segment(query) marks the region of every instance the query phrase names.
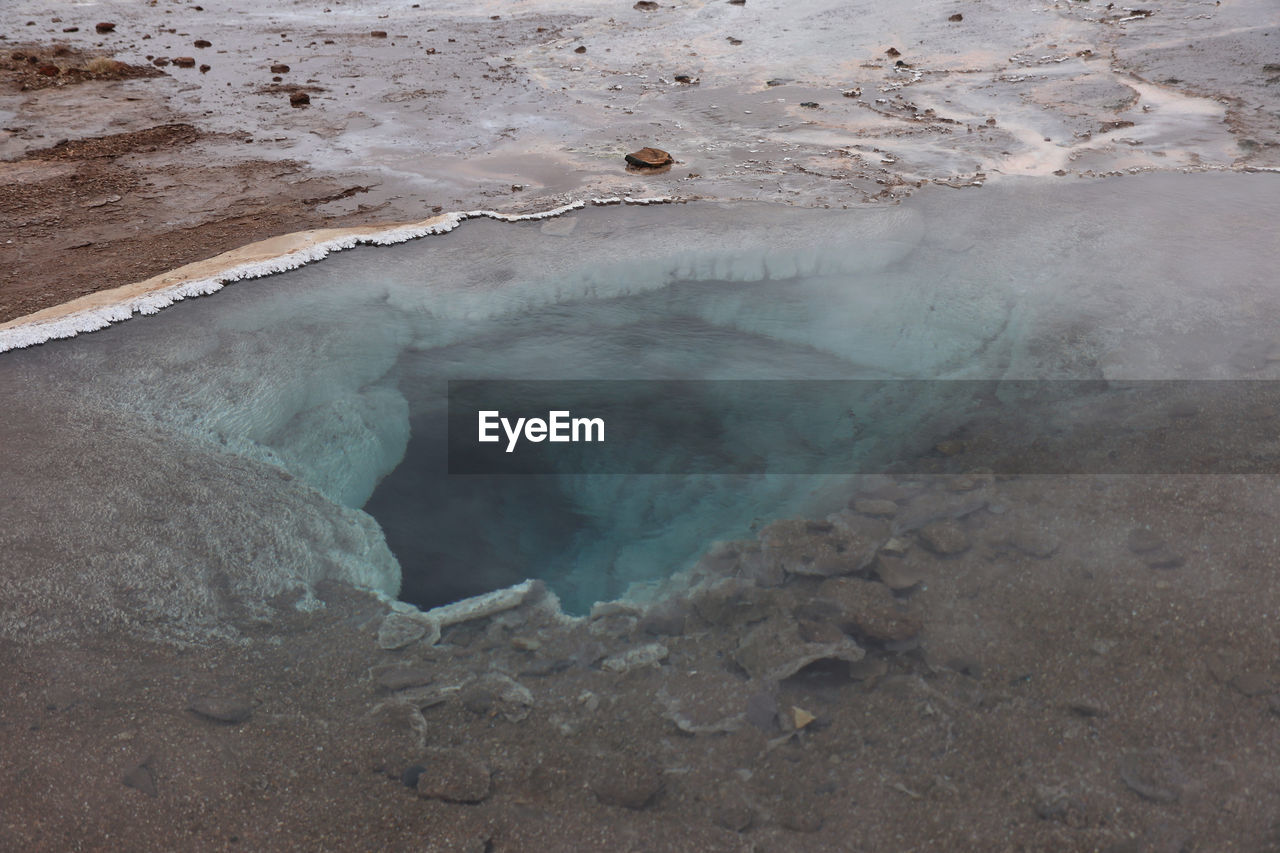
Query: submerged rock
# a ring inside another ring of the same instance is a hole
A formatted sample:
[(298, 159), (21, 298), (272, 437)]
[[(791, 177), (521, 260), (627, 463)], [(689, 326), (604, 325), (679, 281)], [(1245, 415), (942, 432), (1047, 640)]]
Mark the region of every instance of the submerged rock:
[(880, 542), (846, 524), (838, 528), (829, 522), (815, 522), (803, 520), (786, 520), (768, 525), (760, 534), (761, 551), (766, 561), (777, 564), (788, 574), (818, 577), (827, 577), (857, 573), (868, 567), (874, 558)]
[(777, 617), (758, 625), (746, 634), (734, 654), (734, 660), (751, 678), (769, 681), (780, 681), (793, 675), (805, 667), (819, 660), (841, 660), (852, 662), (860, 661), (864, 655), (863, 649), (847, 637), (832, 643), (812, 643), (805, 640), (796, 621), (788, 618)]

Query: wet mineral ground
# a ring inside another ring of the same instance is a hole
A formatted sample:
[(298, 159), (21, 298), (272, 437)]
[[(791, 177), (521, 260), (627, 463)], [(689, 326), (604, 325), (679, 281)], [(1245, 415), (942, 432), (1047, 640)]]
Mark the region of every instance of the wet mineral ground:
[[(307, 608), (288, 595), (233, 609), (219, 635), (168, 639), (99, 624), (93, 599), (51, 613), (22, 571), (44, 555), (12, 546), (1, 553), (0, 848), (19, 850), (1045, 850), (1153, 853), (1280, 850), (1280, 705), (1274, 533), (1280, 495), (1272, 476), (996, 476), (979, 473), (866, 478), (830, 516), (766, 521), (751, 540), (709, 544), (697, 567), (654, 587), (643, 601), (601, 603), (586, 617), (567, 618), (541, 583), (426, 616), (338, 582), (320, 581)], [(850, 4), (830, 2), (470, 3), (195, 4), (162, 0), (148, 4), (19, 2), (0, 9), (0, 322), (298, 228), (390, 223), (479, 206), (516, 214), (606, 195), (777, 201), (804, 207), (891, 204), (929, 183), (972, 194), (1010, 174), (1051, 182), (1147, 171), (1273, 171), (1280, 167), (1280, 28), (1270, 2), (1153, 2), (1139, 9), (1095, 2)], [(55, 420), (67, 453), (48, 455), (48, 436), (5, 443), (0, 525), (12, 543), (43, 524), (54, 544), (74, 510), (39, 517), (19, 496), (36, 488), (70, 494), (112, 481), (110, 467), (93, 468), (95, 449), (173, 450), (173, 438)], [(676, 162), (660, 173), (628, 169), (623, 155), (648, 145), (671, 152)], [(156, 456), (156, 483), (191, 473), (172, 453)], [(101, 590), (117, 603), (147, 597), (124, 579)], [(58, 602), (78, 566), (42, 579)], [(84, 501), (102, 514), (159, 510)], [(10, 435), (22, 434), (17, 407), (0, 412)], [(234, 466), (200, 471), (234, 488)]]

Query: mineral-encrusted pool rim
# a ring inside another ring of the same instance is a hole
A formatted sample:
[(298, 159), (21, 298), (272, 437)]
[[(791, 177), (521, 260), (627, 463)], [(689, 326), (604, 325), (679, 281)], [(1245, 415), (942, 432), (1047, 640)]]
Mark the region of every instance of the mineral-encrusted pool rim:
[(0, 353), (92, 332), (131, 318), (136, 314), (150, 315), (181, 300), (215, 293), (230, 283), (272, 275), (323, 259), (331, 253), (364, 245), (390, 245), (448, 232), (470, 219), (487, 218), (505, 222), (531, 221), (557, 217), (588, 206), (669, 204), (686, 201), (675, 197), (614, 197), (575, 201), (545, 211), (523, 214), (502, 213), (490, 210), (456, 211), (409, 223), (348, 228), (316, 229), (290, 233), (255, 242), (135, 283), (97, 292), (0, 324)]

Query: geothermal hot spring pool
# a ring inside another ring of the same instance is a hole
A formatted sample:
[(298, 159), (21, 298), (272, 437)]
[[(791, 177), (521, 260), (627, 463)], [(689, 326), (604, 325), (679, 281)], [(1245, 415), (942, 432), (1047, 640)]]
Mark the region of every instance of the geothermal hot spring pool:
[[(1201, 174), (1030, 182), (1008, 180), (975, 191), (927, 188), (900, 205), (847, 211), (714, 203), (589, 207), (554, 218), (508, 223), (474, 218), (452, 232), (388, 247), (362, 247), (97, 332), (0, 354), (4, 482), (0, 553), (24, 566), (25, 592), (7, 601), (6, 631), (35, 631), (65, 607), (105, 622), (124, 620), (163, 632), (178, 624), (216, 624), (219, 613), (286, 593), (308, 606), (307, 584), (340, 577), (427, 608), (536, 577), (544, 579), (573, 613), (690, 567), (714, 540), (747, 536), (768, 520), (841, 510), (851, 477), (887, 470), (927, 472), (950, 463), (938, 443), (969, 435), (988, 409), (1027, 412), (1016, 403), (1062, 387), (1042, 420), (1009, 431), (1023, 435), (1067, 422), (1129, 446), (1144, 432), (1145, 405), (1119, 406), (1178, 379), (1181, 399), (1276, 374), (1280, 185), (1272, 175)], [(564, 387), (529, 384), (529, 380), (572, 380), (573, 406), (656, 427), (630, 444), (622, 431), (604, 459), (548, 445), (534, 472), (458, 473), (474, 462), (454, 446), (476, 414), (448, 396), (476, 391), (496, 407), (535, 409)], [(1121, 465), (1082, 456), (1082, 472), (1135, 474), (1160, 457), (1178, 474), (1182, 453), (1166, 443), (1163, 457), (1138, 455)], [(40, 581), (47, 567), (75, 565), (75, 583)]]

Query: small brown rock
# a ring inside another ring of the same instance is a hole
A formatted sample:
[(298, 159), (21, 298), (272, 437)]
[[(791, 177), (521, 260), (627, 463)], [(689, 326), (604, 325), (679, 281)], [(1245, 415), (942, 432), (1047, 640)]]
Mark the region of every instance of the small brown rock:
[(290, 94), (290, 105), (295, 108), (305, 106), (310, 103), (310, 96), (305, 92), (299, 91), (295, 91)]
[(206, 73), (211, 70), (211, 66), (207, 64), (200, 64), (199, 69), (200, 73)]
[(101, 34), (109, 33), (115, 30), (116, 24), (111, 22), (100, 22), (95, 25), (95, 31)]
[(574, 52), (578, 54), (584, 54), (588, 51), (585, 46), (580, 45), (575, 48)]
[(642, 11), (653, 11), (658, 9), (658, 3), (651, 0), (639, 0), (634, 4), (633, 8)]
[(211, 47), (212, 43), (210, 41), (203, 39), (198, 39), (193, 42), (193, 46), (199, 49), (203, 49)]
[(185, 68), (190, 68), (195, 67), (196, 63), (194, 57), (177, 57), (173, 59), (173, 64), (178, 67)]
[(370, 32), (370, 36), (374, 38), (387, 38), (387, 31), (375, 30)]
[(282, 74), (290, 72), (290, 65), (282, 63), (271, 64), (270, 69), (271, 73), (276, 74)]
[(953, 22), (958, 22), (963, 21), (963, 14), (959, 13), (956, 13), (949, 16), (948, 21)]
[(44, 76), (55, 77), (60, 75), (61, 71), (58, 66), (51, 64), (45, 64), (38, 66), (37, 71)]
[(656, 168), (674, 163), (674, 159), (669, 153), (663, 150), (651, 147), (646, 147), (625, 155), (626, 162), (634, 166), (650, 168)]
[(885, 52), (887, 56), (893, 57), (897, 57), (901, 55), (900, 51), (893, 47), (889, 47)]

